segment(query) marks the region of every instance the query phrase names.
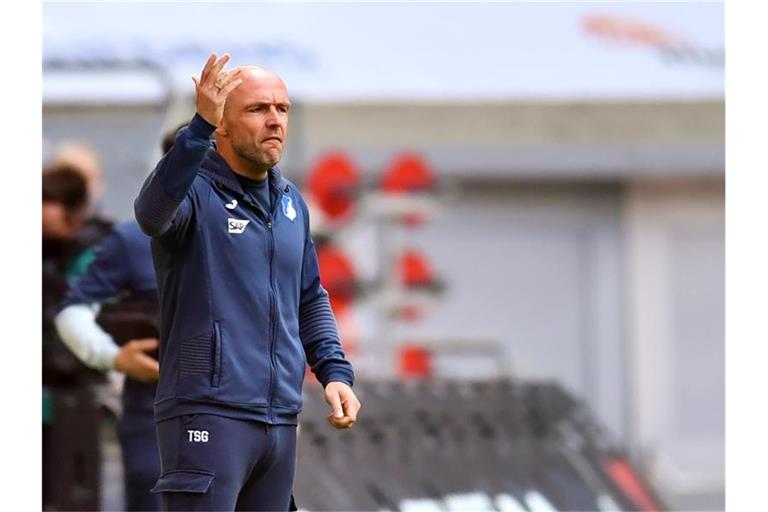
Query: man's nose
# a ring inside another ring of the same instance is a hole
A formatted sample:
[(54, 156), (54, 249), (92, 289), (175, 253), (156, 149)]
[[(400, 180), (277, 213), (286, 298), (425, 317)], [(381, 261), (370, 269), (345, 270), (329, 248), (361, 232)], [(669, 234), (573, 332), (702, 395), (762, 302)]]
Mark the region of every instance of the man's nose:
[(268, 113), (267, 117), (266, 122), (268, 126), (276, 126), (280, 124), (280, 116), (278, 111), (275, 106), (271, 106)]

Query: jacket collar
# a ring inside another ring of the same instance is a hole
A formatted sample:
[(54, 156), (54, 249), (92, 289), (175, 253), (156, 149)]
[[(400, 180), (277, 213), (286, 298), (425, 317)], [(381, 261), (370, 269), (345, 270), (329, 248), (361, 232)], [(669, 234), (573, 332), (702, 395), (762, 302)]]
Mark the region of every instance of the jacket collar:
[[(235, 192), (241, 197), (247, 197), (236, 177), (234, 172), (220, 154), (216, 151), (213, 146), (207, 152), (206, 157), (201, 166), (200, 172), (208, 176), (216, 182), (218, 186), (223, 186)], [(280, 170), (276, 165), (268, 170), (269, 185), (271, 193), (273, 197), (274, 204), (281, 194), (288, 192), (290, 187), (287, 181), (283, 178)]]

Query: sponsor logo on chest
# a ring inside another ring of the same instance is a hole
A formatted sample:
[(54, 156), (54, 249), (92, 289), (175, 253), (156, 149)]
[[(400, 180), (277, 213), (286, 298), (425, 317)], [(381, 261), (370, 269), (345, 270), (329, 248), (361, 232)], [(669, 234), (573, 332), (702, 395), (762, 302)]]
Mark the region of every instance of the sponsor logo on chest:
[(250, 222), (250, 220), (244, 220), (232, 218), (228, 218), (227, 223), (228, 229), (228, 233), (235, 234), (242, 234), (247, 226)]

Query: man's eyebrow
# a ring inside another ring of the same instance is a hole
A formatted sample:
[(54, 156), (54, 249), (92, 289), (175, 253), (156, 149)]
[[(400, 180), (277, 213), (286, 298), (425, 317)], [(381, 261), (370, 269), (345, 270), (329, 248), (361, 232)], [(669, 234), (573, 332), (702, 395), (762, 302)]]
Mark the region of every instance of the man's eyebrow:
[(278, 102), (274, 103), (266, 101), (256, 101), (245, 105), (244, 109), (249, 109), (258, 106), (268, 106), (273, 104), (277, 106), (281, 106), (290, 108), (291, 104), (290, 101), (282, 102)]

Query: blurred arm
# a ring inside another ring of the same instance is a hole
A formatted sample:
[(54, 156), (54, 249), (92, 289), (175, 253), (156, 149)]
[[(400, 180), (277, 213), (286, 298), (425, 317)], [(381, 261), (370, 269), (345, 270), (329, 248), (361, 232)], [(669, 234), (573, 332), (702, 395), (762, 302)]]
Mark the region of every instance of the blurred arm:
[(73, 304), (62, 309), (55, 318), (55, 325), (60, 337), (65, 344), (82, 362), (88, 366), (104, 372), (114, 369), (114, 364), (119, 348), (111, 336), (102, 329), (96, 322), (96, 317), (100, 308), (98, 304)]
[(74, 282), (59, 307), (59, 311), (54, 320), (56, 328), (63, 342), (84, 364), (105, 372), (114, 368), (114, 360), (120, 349), (113, 338), (97, 324), (96, 317), (103, 302), (128, 292), (130, 280), (130, 263), (126, 259), (126, 249), (118, 233), (114, 232), (104, 238), (97, 248), (94, 260), (79, 279)]

